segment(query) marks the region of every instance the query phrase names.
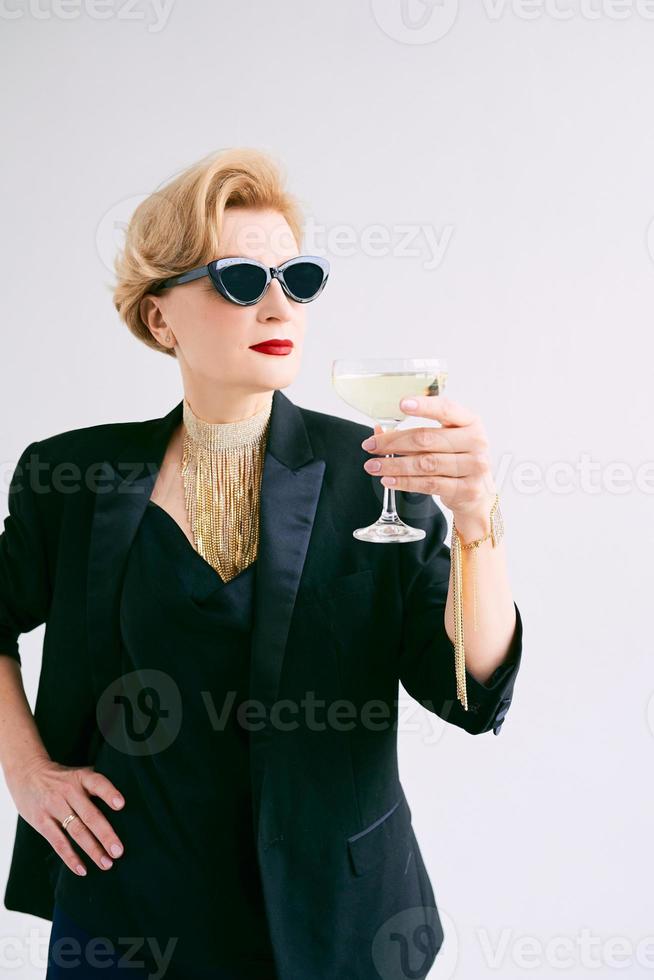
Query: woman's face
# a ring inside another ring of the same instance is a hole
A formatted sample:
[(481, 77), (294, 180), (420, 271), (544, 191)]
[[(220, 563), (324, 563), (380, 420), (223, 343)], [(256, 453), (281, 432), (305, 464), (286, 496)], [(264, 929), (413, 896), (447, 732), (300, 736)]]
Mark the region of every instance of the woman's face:
[[(293, 381), (299, 369), (305, 330), (306, 306), (288, 298), (277, 280), (273, 279), (264, 297), (254, 306), (240, 307), (218, 294), (208, 276), (173, 288), (165, 295), (144, 297), (141, 308), (141, 315), (158, 341), (168, 346), (174, 346), (187, 391), (207, 390), (219, 385), (223, 395), (243, 396), (285, 387)], [(214, 259), (233, 256), (255, 258), (271, 268), (299, 254), (291, 228), (279, 212), (230, 207), (225, 211), (221, 249)], [(250, 346), (272, 339), (286, 339), (294, 343), (290, 353), (275, 355), (252, 350)]]

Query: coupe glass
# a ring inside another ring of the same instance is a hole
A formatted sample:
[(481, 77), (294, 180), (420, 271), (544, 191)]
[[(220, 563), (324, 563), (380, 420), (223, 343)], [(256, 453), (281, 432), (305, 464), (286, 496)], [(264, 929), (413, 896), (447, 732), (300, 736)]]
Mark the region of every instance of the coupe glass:
[[(339, 395), (346, 403), (379, 423), (384, 432), (392, 430), (407, 417), (400, 408), (400, 400), (405, 397), (442, 394), (447, 377), (447, 365), (443, 358), (362, 358), (358, 359), (336, 359), (332, 365), (332, 384)], [(408, 525), (399, 518), (395, 506), (395, 489), (385, 486), (382, 511), (378, 520), (370, 526), (353, 530), (353, 536), (359, 540), (376, 543), (401, 543), (419, 540), (425, 536), (425, 530)]]

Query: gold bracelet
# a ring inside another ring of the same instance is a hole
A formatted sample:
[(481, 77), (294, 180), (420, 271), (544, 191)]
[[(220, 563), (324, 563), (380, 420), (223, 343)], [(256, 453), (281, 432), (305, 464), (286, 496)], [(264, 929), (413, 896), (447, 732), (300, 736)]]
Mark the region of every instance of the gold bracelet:
[(457, 697), (467, 712), (468, 708), (466, 682), (464, 640), (462, 550), (473, 550), (473, 616), (474, 630), (477, 630), (476, 602), (477, 596), (477, 583), (476, 552), (480, 544), (490, 539), (494, 549), (504, 534), (504, 525), (499, 503), (499, 497), (496, 493), (490, 512), (490, 532), (484, 536), (466, 544), (462, 543), (453, 520), (452, 531), (451, 564), (452, 568), (453, 598), (455, 634), (455, 668), (457, 684)]

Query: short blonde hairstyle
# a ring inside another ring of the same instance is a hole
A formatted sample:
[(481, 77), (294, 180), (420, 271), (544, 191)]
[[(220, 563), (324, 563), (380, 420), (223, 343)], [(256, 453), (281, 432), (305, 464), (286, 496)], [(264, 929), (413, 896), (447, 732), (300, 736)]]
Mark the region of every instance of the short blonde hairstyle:
[(299, 200), (285, 190), (283, 170), (271, 156), (254, 148), (226, 148), (209, 154), (188, 168), (140, 203), (131, 216), (127, 229), (124, 248), (114, 261), (117, 280), (113, 294), (114, 306), (132, 333), (148, 346), (175, 357), (175, 352), (157, 342), (139, 314), (142, 298), (163, 280), (209, 262), (219, 255), (224, 211), (232, 206), (278, 211), (287, 220), (300, 250), (304, 219)]

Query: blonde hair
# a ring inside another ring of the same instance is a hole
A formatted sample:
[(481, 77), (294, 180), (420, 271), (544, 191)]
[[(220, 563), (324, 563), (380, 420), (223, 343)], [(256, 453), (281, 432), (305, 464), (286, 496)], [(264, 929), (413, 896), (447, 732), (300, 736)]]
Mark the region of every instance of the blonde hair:
[(290, 226), (299, 249), (303, 234), (303, 216), (299, 201), (285, 190), (282, 169), (271, 156), (257, 149), (244, 147), (224, 149), (205, 156), (140, 203), (131, 216), (127, 229), (124, 248), (114, 261), (117, 280), (113, 293), (114, 306), (132, 333), (148, 346), (174, 356), (175, 352), (157, 342), (139, 314), (142, 298), (163, 280), (209, 262), (219, 255), (224, 211), (232, 206), (279, 211)]

